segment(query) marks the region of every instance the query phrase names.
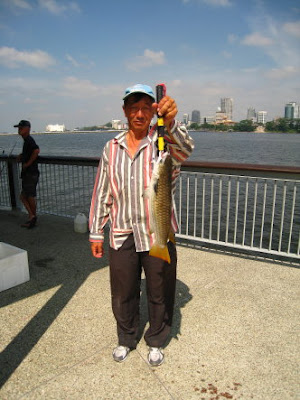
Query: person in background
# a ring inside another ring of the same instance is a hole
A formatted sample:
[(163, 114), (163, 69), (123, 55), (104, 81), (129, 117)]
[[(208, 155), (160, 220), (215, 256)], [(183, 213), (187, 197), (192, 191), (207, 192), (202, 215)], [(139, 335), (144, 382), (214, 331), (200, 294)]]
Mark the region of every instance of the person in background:
[[(106, 144), (98, 167), (90, 209), (90, 234), (91, 250), (94, 257), (103, 257), (104, 226), (110, 218), (110, 240), (109, 255), (112, 308), (117, 323), (118, 345), (113, 352), (113, 359), (118, 362), (124, 361), (131, 350), (135, 349), (138, 342), (141, 271), (143, 266), (146, 278), (149, 318), (149, 327), (143, 336), (149, 348), (148, 361), (151, 366), (158, 366), (164, 361), (164, 355), (162, 349), (170, 333), (171, 329), (175, 297), (177, 257), (175, 245), (169, 240), (168, 245), (171, 263), (149, 255), (150, 248), (153, 243), (153, 236), (150, 232), (150, 213), (148, 200), (145, 195), (145, 189), (149, 186), (154, 165), (158, 157), (156, 125), (150, 130), (151, 121), (155, 113), (163, 116), (166, 128), (165, 141), (173, 162), (173, 181), (175, 190), (175, 181), (179, 174), (181, 163), (188, 158), (193, 149), (193, 141), (184, 126), (174, 119), (177, 113), (176, 102), (167, 95), (157, 105), (152, 89), (147, 85), (137, 84), (125, 90), (123, 109), (128, 122), (128, 131), (124, 131)], [(178, 229), (174, 211), (173, 209), (172, 220), (172, 228), (174, 232)]]
[(36, 211), (37, 207), (36, 198), (36, 189), (39, 178), (38, 164), (37, 159), (40, 151), (38, 146), (30, 134), (31, 125), (29, 121), (25, 120), (21, 120), (18, 124), (13, 126), (18, 128), (18, 133), (24, 140), (22, 152), (18, 157), (17, 161), (22, 163), (22, 170), (21, 174), (22, 184), (22, 189), (20, 198), (28, 213), (28, 221), (20, 226), (30, 229), (36, 225), (37, 219)]

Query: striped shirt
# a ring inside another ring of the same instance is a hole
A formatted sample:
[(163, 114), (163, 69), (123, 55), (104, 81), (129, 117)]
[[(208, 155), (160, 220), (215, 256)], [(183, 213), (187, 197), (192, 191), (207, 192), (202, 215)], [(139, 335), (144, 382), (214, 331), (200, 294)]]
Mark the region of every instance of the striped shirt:
[[(143, 138), (137, 151), (132, 159), (129, 153), (127, 145), (126, 132), (122, 132), (112, 140), (106, 143), (97, 171), (90, 209), (89, 223), (90, 233), (89, 241), (94, 242), (102, 242), (104, 238), (104, 226), (110, 220), (110, 246), (115, 249), (120, 248), (129, 235), (133, 233), (136, 248), (136, 252), (148, 251), (153, 243), (155, 235), (150, 233), (150, 220), (149, 199), (145, 194), (146, 189), (150, 186), (152, 171), (158, 156), (155, 143), (157, 138), (156, 126), (154, 126), (147, 136)], [(175, 183), (180, 171), (180, 164), (188, 158), (194, 147), (193, 140), (189, 135), (185, 127), (176, 122), (171, 130), (172, 138), (166, 131), (165, 142), (173, 161), (172, 186), (174, 199)], [(173, 202), (171, 226), (175, 233), (178, 229), (175, 206)]]

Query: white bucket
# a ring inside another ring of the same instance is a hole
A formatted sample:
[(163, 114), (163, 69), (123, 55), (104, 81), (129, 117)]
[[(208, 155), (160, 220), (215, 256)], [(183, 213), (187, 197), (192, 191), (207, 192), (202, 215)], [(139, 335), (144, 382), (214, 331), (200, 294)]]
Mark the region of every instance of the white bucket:
[(88, 229), (88, 224), (87, 217), (82, 213), (78, 213), (75, 218), (74, 221), (74, 231), (80, 233), (86, 233)]

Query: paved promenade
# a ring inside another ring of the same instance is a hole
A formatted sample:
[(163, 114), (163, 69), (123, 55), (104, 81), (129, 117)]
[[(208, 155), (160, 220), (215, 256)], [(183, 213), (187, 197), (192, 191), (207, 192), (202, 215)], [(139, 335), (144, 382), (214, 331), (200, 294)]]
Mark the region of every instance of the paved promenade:
[[(240, 257), (228, 253), (178, 245), (178, 276), (175, 315), (172, 337), (165, 350), (165, 363), (157, 368), (150, 367), (146, 361), (147, 348), (142, 337), (136, 350), (131, 352), (128, 359), (122, 364), (114, 362), (111, 354), (116, 342), (116, 330), (110, 304), (109, 275), (107, 257), (98, 260), (91, 257), (87, 235), (73, 232), (73, 220), (45, 215), (40, 216), (37, 227), (31, 230), (19, 227), (26, 218), (23, 214), (0, 210), (0, 241), (28, 250), (31, 280), (28, 282), (0, 293), (0, 399), (107, 399), (140, 400), (244, 399), (283, 400), (300, 398), (299, 347), (300, 264), (266, 260), (262, 258)], [(141, 335), (147, 323), (147, 312), (145, 300), (145, 282), (142, 278)]]

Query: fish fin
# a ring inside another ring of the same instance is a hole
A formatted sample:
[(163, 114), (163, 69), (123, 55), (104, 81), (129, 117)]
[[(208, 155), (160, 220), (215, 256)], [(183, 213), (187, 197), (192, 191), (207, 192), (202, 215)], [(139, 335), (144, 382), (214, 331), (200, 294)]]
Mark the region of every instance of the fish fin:
[(156, 244), (154, 244), (151, 248), (148, 255), (159, 258), (169, 263), (170, 265), (170, 257), (169, 253), (168, 248), (167, 246), (161, 247)]
[(175, 235), (173, 231), (170, 231), (168, 239), (175, 245), (176, 244)]

